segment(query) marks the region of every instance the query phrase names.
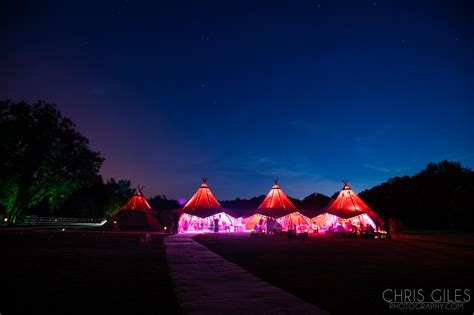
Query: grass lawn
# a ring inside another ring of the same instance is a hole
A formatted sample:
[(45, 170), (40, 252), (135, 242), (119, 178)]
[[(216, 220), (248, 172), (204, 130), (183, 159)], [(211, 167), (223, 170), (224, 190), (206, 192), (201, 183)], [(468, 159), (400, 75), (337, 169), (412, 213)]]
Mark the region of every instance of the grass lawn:
[[(290, 241), (283, 237), (252, 238), (248, 235), (222, 234), (203, 234), (193, 238), (225, 258), (243, 267), (261, 278), (334, 314), (386, 313), (389, 306), (382, 300), (382, 293), (386, 288), (409, 289), (423, 289), (428, 299), (432, 289), (465, 288), (470, 289), (472, 301), (464, 305), (464, 312), (471, 314), (474, 308), (474, 239), (472, 235), (464, 237), (464, 242), (441, 242), (421, 240), (402, 240), (396, 241), (335, 238), (320, 236), (313, 236), (306, 240), (296, 240)], [(459, 314), (459, 311), (450, 311), (451, 314)], [(416, 314), (421, 311), (411, 311)], [(397, 310), (396, 314), (403, 313)]]
[(164, 235), (153, 235), (151, 241), (146, 243), (138, 242), (143, 235), (70, 232), (49, 232), (34, 230), (28, 230), (22, 234), (17, 231), (0, 231), (0, 243), (2, 250), (1, 264), (3, 294), (0, 309), (1, 314), (18, 314), (22, 313), (37, 314), (139, 314), (178, 313), (179, 309), (168, 273), (163, 242)]

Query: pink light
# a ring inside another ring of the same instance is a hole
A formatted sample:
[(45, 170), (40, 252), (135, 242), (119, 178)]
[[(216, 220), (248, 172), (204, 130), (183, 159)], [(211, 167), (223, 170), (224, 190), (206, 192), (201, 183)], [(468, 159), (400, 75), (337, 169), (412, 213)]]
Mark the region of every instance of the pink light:
[(179, 198), (177, 201), (177, 202), (179, 205), (183, 205), (186, 204), (187, 200), (183, 198)]

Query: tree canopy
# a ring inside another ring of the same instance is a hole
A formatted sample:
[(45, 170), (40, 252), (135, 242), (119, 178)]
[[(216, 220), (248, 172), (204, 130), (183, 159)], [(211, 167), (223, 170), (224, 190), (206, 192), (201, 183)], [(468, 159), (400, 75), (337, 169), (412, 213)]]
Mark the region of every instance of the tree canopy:
[(55, 105), (41, 101), (33, 104), (22, 102), (15, 103), (8, 101), (0, 101), (0, 134), (5, 135), (0, 144), (0, 202), (4, 207), (14, 223), (18, 215), (25, 210), (45, 201), (53, 208), (58, 208), (61, 203), (76, 190), (93, 183), (101, 166), (103, 159), (99, 153), (90, 149), (88, 139), (76, 131), (74, 123), (58, 111)]
[(81, 187), (69, 196), (55, 213), (57, 215), (68, 217), (92, 217), (97, 218), (111, 215), (115, 211), (119, 209), (124, 204), (135, 194), (136, 190), (131, 187), (131, 181), (122, 179), (117, 181), (111, 177), (105, 184), (100, 176), (97, 176), (96, 181), (90, 186)]
[(474, 212), (474, 172), (467, 168), (462, 167), (459, 162), (442, 161), (438, 163), (429, 163), (424, 170), (412, 176), (396, 177), (359, 194), (369, 206), (384, 216), (398, 218), (406, 225), (412, 227), (441, 229), (453, 228), (470, 229), (474, 228), (473, 216)]

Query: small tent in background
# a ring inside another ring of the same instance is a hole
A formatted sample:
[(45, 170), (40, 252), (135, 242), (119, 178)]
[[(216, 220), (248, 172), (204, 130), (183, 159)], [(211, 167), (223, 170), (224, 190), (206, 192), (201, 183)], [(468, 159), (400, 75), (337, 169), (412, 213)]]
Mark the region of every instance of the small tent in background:
[(280, 224), (283, 230), (292, 230), (296, 228), (300, 229), (304, 231), (311, 228), (310, 219), (300, 213), (296, 207), (279, 186), (277, 180), (275, 180), (271, 190), (252, 216), (245, 219), (245, 230), (253, 230), (256, 226), (262, 228), (261, 226), (266, 224), (267, 220), (274, 219)]
[(351, 190), (347, 182), (344, 182), (344, 186), (336, 198), (329, 203), (327, 207), (323, 209), (323, 213), (311, 219), (312, 224), (316, 226), (321, 230), (340, 228), (344, 229), (349, 225), (358, 227), (362, 225), (365, 226), (370, 225), (375, 230), (383, 228), (383, 221), (360, 197)]
[(161, 226), (154, 213), (143, 194), (140, 187), (139, 191), (112, 216), (105, 225), (106, 229), (129, 231), (139, 230), (154, 231), (161, 230)]
[[(196, 192), (183, 207), (181, 211), (181, 216), (179, 220), (179, 232), (208, 232), (217, 230), (222, 231), (237, 231), (241, 225), (241, 219), (236, 218), (234, 214), (230, 211), (223, 208), (213, 194), (208, 186), (206, 178), (202, 178), (202, 183)], [(216, 230), (216, 223), (218, 224), (218, 228)]]

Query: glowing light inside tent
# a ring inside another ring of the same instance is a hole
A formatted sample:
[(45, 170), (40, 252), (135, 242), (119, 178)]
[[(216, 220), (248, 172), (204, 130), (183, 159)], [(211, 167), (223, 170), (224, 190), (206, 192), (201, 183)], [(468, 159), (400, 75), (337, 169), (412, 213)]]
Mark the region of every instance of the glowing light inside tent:
[(375, 224), (373, 220), (365, 213), (348, 219), (341, 218), (335, 215), (328, 213), (324, 213), (317, 216), (310, 221), (315, 229), (321, 232), (351, 232), (356, 230), (367, 229), (369, 225), (375, 232), (382, 232), (381, 228)]
[(280, 231), (294, 230), (298, 232), (302, 232), (306, 229), (312, 229), (310, 219), (298, 212), (297, 208), (283, 191), (275, 180), (271, 189), (261, 204), (257, 209), (257, 213), (244, 219), (245, 227), (246, 232), (254, 230), (261, 231), (266, 230), (267, 232), (272, 231), (276, 233)]
[(263, 215), (258, 213), (244, 219), (243, 220), (245, 227), (245, 231), (261, 231), (269, 229), (275, 232), (283, 231), (294, 230), (301, 233), (307, 230), (313, 230), (311, 220), (307, 217), (303, 215), (298, 212), (294, 212), (287, 215), (283, 216), (276, 219), (268, 216)]
[(356, 232), (372, 230), (378, 232), (382, 232), (383, 221), (357, 194), (352, 191), (346, 181), (343, 187), (336, 199), (335, 199), (325, 208), (324, 213), (317, 216), (311, 220), (314, 228), (321, 232), (331, 231), (336, 232)]
[[(224, 212), (220, 212), (220, 213), (210, 216), (203, 218), (185, 213), (181, 215), (178, 226), (179, 226), (178, 231), (181, 233), (191, 232), (196, 233), (215, 232), (216, 230), (219, 232), (243, 232), (244, 228), (243, 227), (242, 218), (235, 218), (231, 216)], [(218, 227), (216, 228), (216, 222)]]
[(200, 186), (193, 196), (187, 201), (183, 207), (183, 213), (180, 218), (178, 225), (178, 231), (181, 233), (192, 232), (196, 233), (213, 232), (234, 232), (243, 231), (242, 218), (236, 218), (228, 214), (222, 207), (208, 186), (206, 178), (203, 178)]

